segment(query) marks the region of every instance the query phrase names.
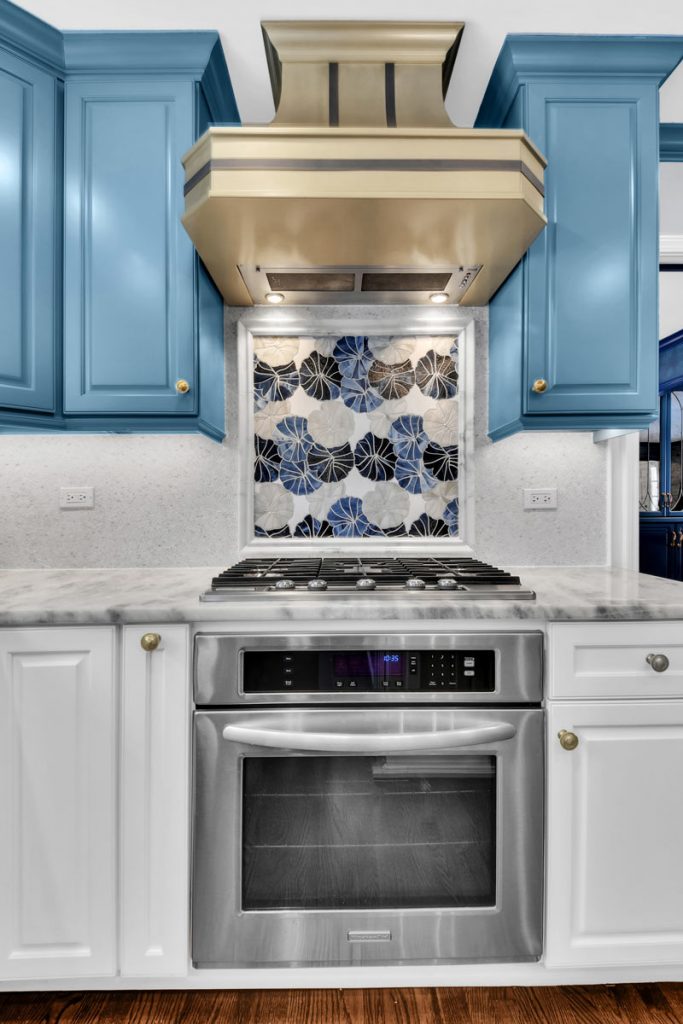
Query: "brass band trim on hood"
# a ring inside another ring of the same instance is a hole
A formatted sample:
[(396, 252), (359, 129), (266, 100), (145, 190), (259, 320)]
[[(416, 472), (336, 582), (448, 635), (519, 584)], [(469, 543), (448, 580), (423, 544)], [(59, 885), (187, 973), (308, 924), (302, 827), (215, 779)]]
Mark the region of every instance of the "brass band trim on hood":
[(472, 171), (483, 172), (493, 171), (521, 173), (541, 195), (545, 195), (543, 184), (523, 162), (518, 160), (436, 159), (347, 159), (343, 160), (321, 159), (238, 159), (216, 158), (204, 164), (184, 185), (184, 196), (188, 195), (197, 184), (214, 171), (229, 170), (252, 171), (290, 170), (307, 171), (363, 171), (468, 172)]

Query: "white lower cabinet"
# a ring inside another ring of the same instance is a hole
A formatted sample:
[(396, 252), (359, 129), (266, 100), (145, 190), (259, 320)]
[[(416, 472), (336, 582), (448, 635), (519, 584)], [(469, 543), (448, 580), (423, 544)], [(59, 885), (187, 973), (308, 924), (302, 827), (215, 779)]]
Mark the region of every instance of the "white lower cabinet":
[(0, 977), (10, 979), (110, 976), (116, 972), (116, 741), (115, 630), (111, 628), (1, 630), (0, 638)]
[[(190, 696), (188, 684), (189, 664), (189, 631), (186, 626), (166, 626), (126, 627), (123, 631), (121, 751), (121, 973), (125, 976), (186, 975), (188, 960), (189, 878), (189, 746)], [(152, 650), (144, 651), (140, 641), (145, 633), (153, 639), (145, 642), (158, 645)]]
[[(573, 702), (551, 704), (548, 710), (547, 917), (545, 962), (549, 966), (683, 964), (683, 701)], [(567, 730), (579, 739), (575, 749), (563, 749), (558, 737), (559, 730)]]

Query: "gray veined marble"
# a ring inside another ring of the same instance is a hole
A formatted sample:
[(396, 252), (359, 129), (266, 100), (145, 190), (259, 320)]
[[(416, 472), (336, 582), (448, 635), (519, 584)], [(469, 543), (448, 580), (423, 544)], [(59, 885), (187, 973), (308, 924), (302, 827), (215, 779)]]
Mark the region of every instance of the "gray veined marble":
[(217, 568), (182, 569), (13, 570), (0, 572), (0, 626), (83, 625), (131, 623), (253, 623), (271, 620), (303, 621), (336, 619), (344, 621), (487, 620), (569, 621), (612, 620), (683, 620), (683, 584), (625, 570), (592, 567), (511, 569), (521, 577), (522, 584), (536, 592), (537, 601), (466, 601), (449, 599), (448, 594), (343, 595), (327, 600), (300, 594), (284, 596), (264, 595), (247, 599), (242, 593), (221, 604), (200, 603), (199, 594), (206, 589)]

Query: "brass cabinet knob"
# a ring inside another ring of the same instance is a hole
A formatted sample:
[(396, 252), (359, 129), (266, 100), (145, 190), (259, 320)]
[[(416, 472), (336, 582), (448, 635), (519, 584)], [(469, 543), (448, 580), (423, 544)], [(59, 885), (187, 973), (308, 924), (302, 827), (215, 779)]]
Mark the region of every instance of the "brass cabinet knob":
[(157, 633), (151, 632), (142, 635), (140, 642), (142, 649), (147, 652), (155, 651), (159, 646), (161, 642), (161, 635)]
[(558, 737), (561, 745), (564, 750), (570, 751), (575, 750), (579, 743), (578, 736), (573, 732), (565, 730), (559, 730)]
[(534, 381), (532, 385), (531, 389), (534, 393), (541, 394), (547, 390), (548, 386), (546, 379), (539, 378)]
[(670, 662), (667, 656), (663, 654), (657, 654), (651, 653), (646, 656), (646, 660), (653, 670), (660, 673), (665, 671), (669, 668)]
[(187, 394), (190, 390), (190, 385), (187, 380), (183, 379), (179, 379), (175, 385), (176, 392), (180, 394)]

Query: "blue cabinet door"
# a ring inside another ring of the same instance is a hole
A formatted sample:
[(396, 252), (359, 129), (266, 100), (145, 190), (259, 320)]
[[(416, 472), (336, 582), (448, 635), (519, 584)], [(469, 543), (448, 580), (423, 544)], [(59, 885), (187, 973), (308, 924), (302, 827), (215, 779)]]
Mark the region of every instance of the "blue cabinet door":
[(58, 90), (55, 77), (23, 60), (0, 49), (0, 407), (47, 412), (55, 410), (55, 357), (60, 309), (56, 263), (58, 220), (57, 193), (61, 184), (55, 149)]
[[(547, 83), (527, 85), (528, 132), (547, 157), (546, 204), (548, 226), (528, 252), (528, 328), (523, 413), (533, 416), (561, 414), (652, 414), (656, 410), (658, 390), (657, 359), (657, 95), (650, 84), (591, 81), (561, 84), (555, 91)], [(539, 378), (547, 380), (547, 390), (540, 394), (532, 392), (533, 381)]]
[(640, 523), (639, 564), (640, 572), (681, 581), (683, 564), (683, 520), (647, 519), (643, 518)]
[[(129, 79), (66, 81), (65, 102), (64, 414), (185, 416), (197, 414), (197, 378), (194, 250), (180, 222), (183, 197), (182, 156), (194, 141), (194, 84), (190, 82)], [(191, 388), (185, 395), (176, 389), (177, 381), (187, 380)]]

